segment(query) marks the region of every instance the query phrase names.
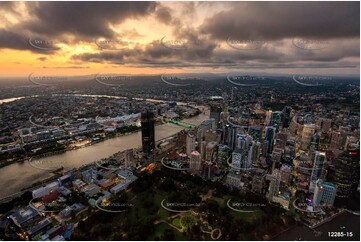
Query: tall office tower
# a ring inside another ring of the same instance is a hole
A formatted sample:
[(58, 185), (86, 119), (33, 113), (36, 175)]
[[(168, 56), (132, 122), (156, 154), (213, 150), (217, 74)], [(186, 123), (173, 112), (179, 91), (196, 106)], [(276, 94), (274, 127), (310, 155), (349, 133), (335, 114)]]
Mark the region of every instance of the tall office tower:
[(236, 148), (237, 134), (237, 127), (235, 127), (231, 125), (228, 129), (229, 130), (228, 135), (228, 142), (227, 142), (229, 147), (230, 147), (232, 151)]
[(134, 151), (133, 149), (129, 149), (125, 151), (124, 160), (124, 166), (126, 167), (130, 167), (132, 164), (132, 158), (134, 155)]
[(241, 168), (242, 166), (242, 171), (246, 172), (247, 171), (251, 170), (253, 162), (253, 157), (252, 159), (253, 151), (254, 146), (253, 148), (253, 146), (249, 146), (248, 150), (245, 150), (245, 157), (243, 158)]
[(252, 146), (250, 148), (249, 154), (248, 158), (252, 164), (253, 164), (257, 163), (260, 157), (261, 153), (261, 148), (262, 144), (258, 141), (254, 141), (253, 143), (252, 141)]
[(237, 134), (237, 141), (236, 148), (238, 149), (242, 149), (242, 150), (246, 149), (246, 139), (245, 135), (239, 134)]
[(197, 132), (197, 136), (198, 150), (200, 150), (201, 143), (203, 140), (203, 136), (204, 138), (203, 132), (201, 128), (198, 128)]
[(316, 133), (312, 136), (311, 141), (310, 149), (312, 150), (314, 150), (318, 149), (320, 140), (320, 135)]
[(272, 175), (267, 175), (267, 179), (270, 180), (269, 188), (268, 191), (267, 196), (268, 200), (272, 201), (273, 200), (273, 196), (277, 195), (279, 191), (281, 179), (281, 174), (279, 170), (278, 169), (274, 169), (272, 172)]
[(284, 149), (278, 148), (274, 148), (272, 152), (271, 158), (272, 156), (272, 161), (278, 164), (279, 162), (280, 164), (284, 151)]
[(212, 121), (215, 119), (207, 119), (205, 120), (199, 125), (197, 133), (198, 146), (200, 147), (201, 143), (204, 139), (204, 136), (207, 130), (211, 130), (212, 128)]
[(345, 139), (344, 134), (342, 132), (334, 131), (332, 133), (330, 145), (330, 149), (333, 151), (336, 151), (343, 148), (344, 147), (342, 147)]
[(267, 126), (266, 129), (265, 136), (265, 140), (268, 141), (267, 148), (267, 153), (270, 154), (271, 154), (273, 150), (274, 140), (276, 132), (276, 128), (275, 128), (271, 126)]
[(201, 167), (201, 156), (199, 152), (195, 151), (193, 151), (192, 153), (191, 151), (190, 160), (190, 164), (189, 169), (193, 171), (200, 171)]
[(291, 114), (292, 108), (287, 106), (282, 110), (283, 116), (283, 122), (282, 127), (284, 128), (288, 128), (290, 124), (291, 120)]
[(264, 125), (267, 126), (269, 126), (271, 119), (272, 110), (267, 110), (266, 113), (265, 121)]
[(222, 124), (221, 128), (224, 129), (226, 128), (226, 126), (228, 123), (229, 114), (228, 109), (228, 102), (226, 101), (224, 101), (223, 106), (223, 111), (221, 113), (221, 124)]
[(228, 144), (229, 130), (229, 126), (231, 125), (227, 124), (226, 125), (222, 127), (222, 144), (230, 145)]
[(221, 145), (218, 147), (217, 162), (217, 163), (221, 164), (225, 164), (227, 161), (230, 155), (230, 148), (226, 145)]
[(321, 127), (322, 131), (326, 132), (330, 130), (329, 129), (331, 128), (332, 121), (331, 119), (321, 118), (317, 120), (316, 124)]
[(344, 150), (348, 150), (348, 149), (352, 148), (352, 146), (358, 143), (359, 145), (360, 141), (359, 143), (359, 137), (353, 136), (347, 136), (345, 142)]
[(240, 171), (241, 169), (241, 165), (243, 157), (243, 151), (239, 149), (236, 149), (232, 154), (232, 160), (231, 169), (234, 171)]
[(191, 153), (195, 150), (195, 146), (196, 138), (193, 134), (188, 133), (186, 139), (186, 153), (189, 157)]
[(284, 149), (286, 146), (287, 141), (288, 137), (288, 133), (286, 132), (281, 132), (283, 133), (278, 133), (275, 135), (275, 139), (274, 146), (275, 148), (279, 148)]
[(210, 111), (210, 118), (213, 118), (215, 121), (215, 127), (217, 128), (219, 127), (221, 111), (222, 111), (221, 107), (217, 104), (213, 104), (212, 106), (211, 104)]
[(333, 206), (333, 205), (337, 191), (337, 186), (334, 184), (329, 182), (321, 181), (323, 180), (318, 180), (316, 185), (314, 194), (313, 199), (313, 204), (315, 207), (322, 206)]
[(275, 127), (277, 128), (282, 124), (283, 120), (283, 113), (280, 111), (275, 111), (271, 113), (270, 121), (270, 125)]
[(209, 143), (208, 141), (206, 148), (205, 161), (210, 162), (211, 162), (215, 161), (217, 153), (218, 143), (214, 141), (210, 141)]
[(200, 145), (201, 145), (200, 148), (201, 159), (203, 160), (205, 159), (206, 149), (207, 142), (206, 141), (202, 141)]
[(207, 130), (204, 135), (204, 139), (207, 143), (212, 141), (219, 142), (220, 140), (220, 134), (215, 130)]
[(311, 141), (316, 129), (316, 126), (313, 124), (305, 124), (303, 127), (301, 138), (300, 147), (301, 150), (308, 150), (309, 147), (311, 143)]
[(269, 143), (267, 140), (264, 140), (261, 147), (261, 154), (264, 158), (265, 156), (266, 158), (267, 154)]
[(141, 119), (142, 139), (142, 144), (143, 152), (147, 154), (151, 153), (155, 148), (155, 127), (154, 129), (155, 122), (154, 117), (154, 113), (149, 111), (147, 111), (141, 113)]
[(292, 137), (295, 137), (297, 134), (298, 127), (299, 125), (297, 121), (297, 116), (294, 116), (291, 120), (289, 128), (290, 128), (290, 133)]
[(359, 147), (358, 149), (345, 151), (337, 158), (336, 162), (334, 178), (334, 182), (338, 188), (336, 196), (342, 198), (346, 199), (357, 193), (357, 188), (360, 181), (360, 152)]
[(325, 162), (326, 154), (323, 152), (316, 151), (311, 175), (310, 179), (309, 190), (310, 192), (314, 192), (315, 190), (316, 185), (316, 181), (321, 178), (321, 175), (324, 168)]

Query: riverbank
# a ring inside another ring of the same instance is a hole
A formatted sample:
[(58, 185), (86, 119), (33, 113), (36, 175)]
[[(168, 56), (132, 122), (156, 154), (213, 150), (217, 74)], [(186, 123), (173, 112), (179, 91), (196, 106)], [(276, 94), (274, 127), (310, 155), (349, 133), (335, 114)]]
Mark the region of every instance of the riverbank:
[[(79, 149), (67, 151), (60, 154), (53, 155), (36, 159), (37, 164), (56, 164), (55, 167), (64, 167), (64, 169), (68, 170), (106, 158), (115, 153), (129, 149), (141, 147), (141, 131), (136, 132), (105, 140), (94, 144), (90, 146)], [(16, 193), (34, 183), (50, 177), (49, 171), (35, 168), (28, 163), (30, 162), (15, 162), (0, 169), (0, 181), (2, 185), (2, 189), (0, 189), (0, 199)], [(167, 124), (160, 124), (155, 127), (155, 140), (158, 141), (180, 132), (185, 127)], [(189, 118), (181, 120), (186, 123), (197, 125), (209, 117), (209, 108), (202, 106), (197, 106), (196, 108), (202, 111), (199, 115)]]
[[(66, 152), (68, 151), (80, 149), (91, 146), (104, 141), (115, 138), (130, 135), (139, 132), (140, 128), (140, 127), (136, 129), (131, 131), (124, 132), (116, 132), (114, 136), (105, 136), (105, 137), (101, 139), (96, 141), (92, 141), (80, 146), (71, 146), (73, 147), (68, 146), (64, 149), (57, 150), (49, 152), (43, 153), (39, 155), (30, 156), (26, 156), (26, 158), (21, 157), (17, 158), (13, 158), (13, 160), (5, 162), (0, 162), (0, 169), (7, 166), (16, 163), (20, 162), (18, 163), (24, 162), (31, 158), (35, 159), (40, 158), (46, 157)], [(198, 111), (195, 115), (183, 118), (178, 121), (182, 121), (186, 119), (190, 119), (197, 116), (202, 113), (198, 108), (192, 107), (194, 108), (198, 110)], [(159, 121), (155, 123), (155, 126), (158, 126), (164, 124), (163, 121)]]

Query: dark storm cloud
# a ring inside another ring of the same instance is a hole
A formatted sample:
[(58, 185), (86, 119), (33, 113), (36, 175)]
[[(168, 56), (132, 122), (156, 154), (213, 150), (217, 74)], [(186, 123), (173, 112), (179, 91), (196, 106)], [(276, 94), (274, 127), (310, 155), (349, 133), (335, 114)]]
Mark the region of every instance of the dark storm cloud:
[[(18, 31), (12, 32), (14, 31), (9, 31), (4, 29), (0, 29), (0, 49), (7, 48), (7, 49), (24, 50), (28, 50), (37, 53), (47, 54), (51, 54), (55, 52), (56, 50), (54, 45), (51, 44), (47, 47), (51, 47), (55, 49), (44, 50), (37, 48), (36, 48), (35, 44), (33, 47), (30, 43), (30, 39), (24, 32)], [(40, 38), (34, 38), (37, 39), (42, 39)]]
[(171, 13), (171, 9), (167, 7), (161, 6), (163, 7), (159, 7), (156, 11), (156, 19), (160, 21), (162, 23), (168, 24), (172, 22), (173, 19)]
[(29, 49), (30, 46), (26, 37), (20, 34), (14, 32), (8, 31), (4, 29), (0, 29), (0, 48), (8, 48), (20, 50), (24, 50)]
[(253, 2), (249, 3), (234, 3), (234, 9), (227, 11), (223, 11), (205, 20), (203, 25), (200, 28), (203, 34), (209, 34), (214, 38), (223, 40), (228, 38), (273, 40), (298, 37), (320, 39), (335, 38), (356, 37), (360, 35), (360, 27), (359, 22), (360, 16), (359, 7), (359, 2)]
[(143, 17), (155, 10), (157, 3), (153, 2), (29, 2), (27, 5), (30, 15), (37, 17), (35, 19), (23, 24), (23, 28), (27, 29), (39, 34), (45, 34), (51, 36), (57, 36), (63, 34), (71, 34), (81, 38), (92, 37), (113, 37), (114, 33), (109, 26), (111, 24), (119, 23), (129, 18)]
[[(138, 45), (133, 49), (127, 49), (116, 51), (102, 51), (98, 53), (87, 53), (72, 56), (72, 61), (91, 62), (143, 67), (147, 66), (168, 68), (183, 67), (209, 67), (213, 68), (222, 67), (227, 67), (232, 68), (241, 66), (249, 68), (262, 68), (261, 66), (267, 67), (296, 68), (296, 66), (318, 68), (330, 68), (335, 67), (339, 62), (339, 67), (354, 67), (358, 65), (359, 44), (359, 40), (355, 38), (354, 39), (342, 40), (337, 39), (330, 42), (328, 49), (320, 51), (306, 51), (295, 47), (290, 40), (285, 40), (269, 43), (261, 49), (252, 51), (239, 51), (229, 48), (221, 48), (212, 41), (207, 41), (206, 39), (196, 38), (195, 44), (187, 45), (187, 48), (181, 50), (166, 48), (157, 40), (147, 45)], [(182, 36), (192, 38), (192, 34), (187, 33)], [(195, 37), (198, 34), (194, 33)]]

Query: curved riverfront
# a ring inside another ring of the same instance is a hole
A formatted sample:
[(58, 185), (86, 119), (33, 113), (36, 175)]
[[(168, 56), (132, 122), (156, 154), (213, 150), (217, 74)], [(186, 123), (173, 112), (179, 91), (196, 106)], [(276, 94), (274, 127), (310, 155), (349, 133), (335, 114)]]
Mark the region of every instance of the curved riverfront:
[[(72, 150), (62, 153), (37, 159), (37, 161), (43, 161), (48, 163), (55, 162), (57, 165), (61, 163), (65, 170), (68, 170), (82, 166), (110, 156), (115, 153), (126, 150), (126, 149), (137, 148), (141, 146), (141, 130), (133, 133), (106, 140), (80, 149)], [(17, 193), (22, 189), (26, 188), (37, 182), (41, 181), (54, 175), (46, 170), (36, 168), (25, 161), (23, 162), (10, 164), (0, 169), (0, 180), (1, 184), (0, 195), (0, 199), (4, 198), (13, 194)], [(165, 124), (155, 126), (155, 138), (157, 141), (175, 134), (185, 128), (183, 127), (172, 126)], [(198, 125), (205, 119), (209, 117), (209, 111), (207, 108), (205, 111), (194, 117), (182, 120), (182, 122)], [(157, 100), (148, 100), (151, 101), (159, 101)], [(184, 103), (177, 103), (181, 105)]]

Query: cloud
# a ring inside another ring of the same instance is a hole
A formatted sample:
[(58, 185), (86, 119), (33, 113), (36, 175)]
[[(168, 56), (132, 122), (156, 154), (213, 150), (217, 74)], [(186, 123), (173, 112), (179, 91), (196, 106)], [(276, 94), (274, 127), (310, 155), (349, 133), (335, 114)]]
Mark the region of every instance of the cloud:
[(359, 7), (359, 2), (250, 2), (246, 4), (242, 3), (234, 3), (234, 8), (228, 11), (223, 11), (205, 20), (200, 29), (203, 34), (208, 34), (214, 38), (224, 40), (230, 37), (245, 40), (245, 39), (258, 40), (275, 40), (298, 37), (319, 39), (336, 38), (356, 37), (360, 35), (360, 30), (359, 20), (360, 16)]
[(26, 4), (30, 15), (35, 16), (35, 18), (22, 24), (22, 27), (38, 34), (42, 34), (50, 36), (58, 36), (64, 34), (68, 34), (76, 36), (78, 38), (84, 38), (105, 37), (109, 38), (113, 37), (115, 33), (110, 27), (113, 24), (117, 24), (130, 18), (144, 17), (154, 11), (157, 3), (153, 2), (34, 2)]

